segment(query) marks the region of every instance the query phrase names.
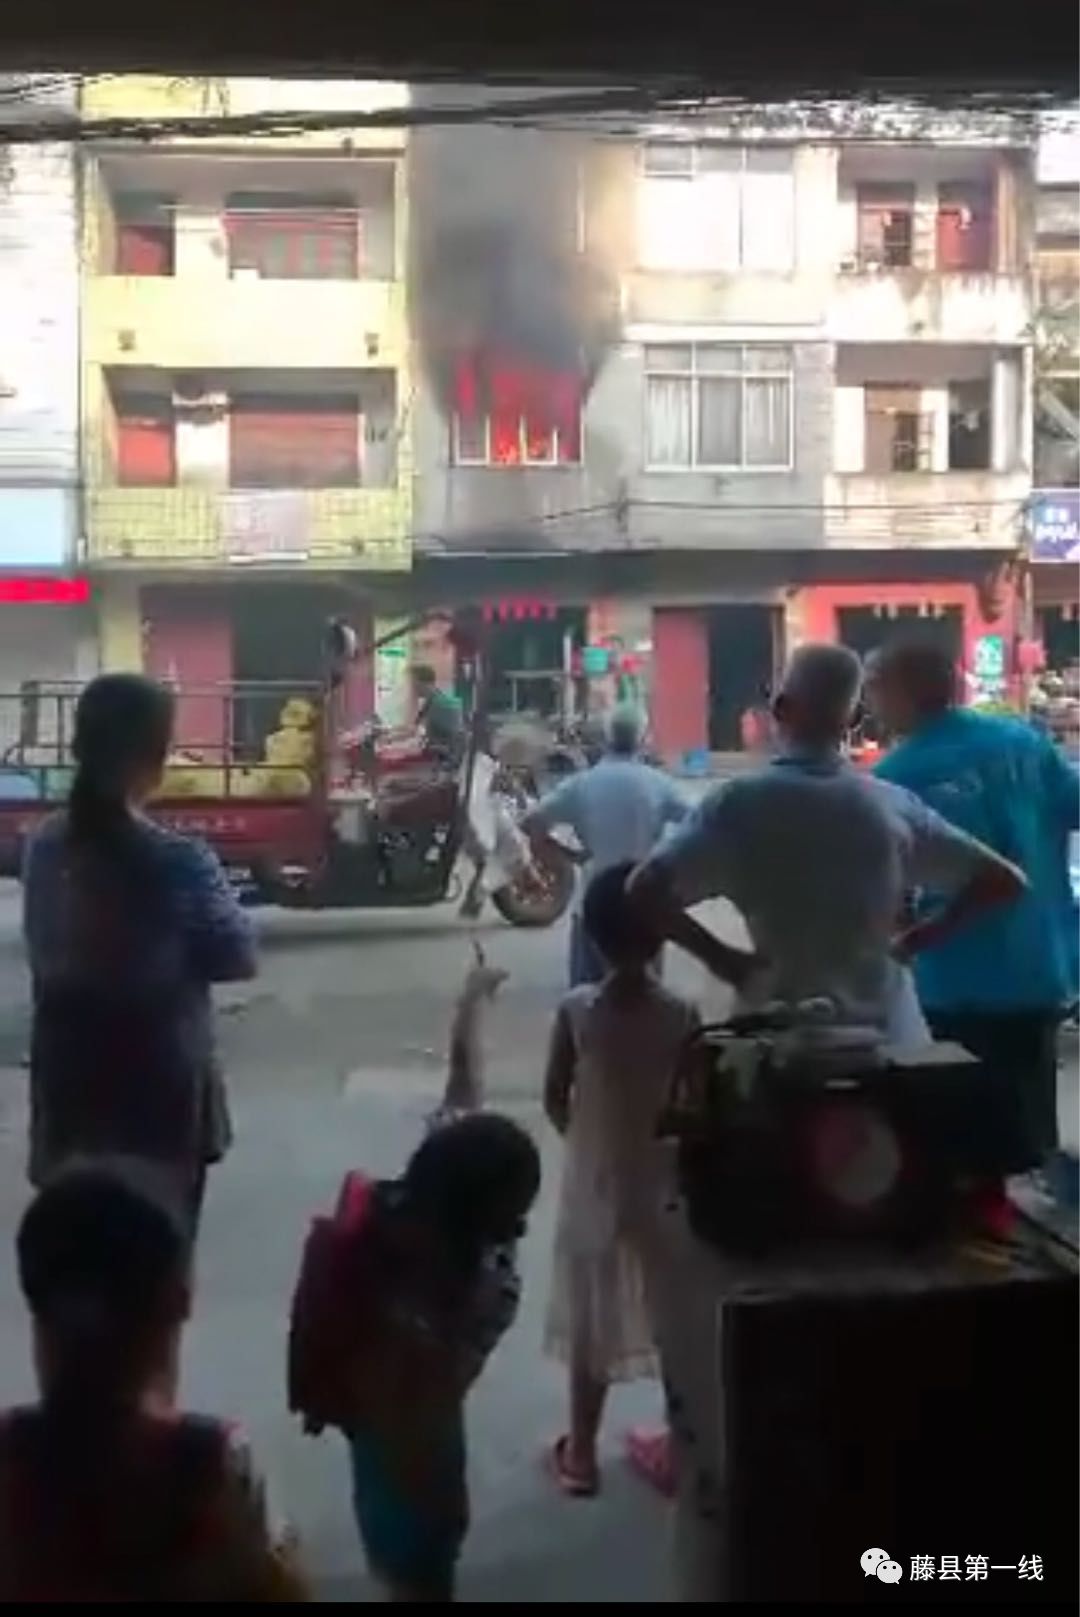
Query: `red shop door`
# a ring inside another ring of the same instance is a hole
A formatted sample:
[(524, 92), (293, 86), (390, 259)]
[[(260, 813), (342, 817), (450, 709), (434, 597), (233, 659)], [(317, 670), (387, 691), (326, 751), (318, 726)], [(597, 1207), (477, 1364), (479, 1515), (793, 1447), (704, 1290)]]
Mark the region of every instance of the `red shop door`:
[(688, 751), (707, 746), (709, 675), (708, 638), (706, 613), (700, 609), (664, 608), (653, 612), (653, 726), (658, 749), (666, 760), (675, 761)]
[(150, 588), (143, 595), (146, 629), (145, 652), (147, 673), (176, 689), (177, 696), (175, 746), (211, 764), (221, 764), (228, 736), (228, 705), (225, 694), (233, 678), (233, 636), (229, 614), (206, 592)]

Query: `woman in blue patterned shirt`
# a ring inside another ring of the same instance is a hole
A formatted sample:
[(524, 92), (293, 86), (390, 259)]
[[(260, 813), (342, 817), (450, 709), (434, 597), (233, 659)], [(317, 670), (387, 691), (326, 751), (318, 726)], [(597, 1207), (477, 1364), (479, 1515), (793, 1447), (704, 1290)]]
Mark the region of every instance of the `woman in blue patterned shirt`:
[(175, 1177), (197, 1223), (207, 1163), (219, 1159), (228, 1144), (227, 1108), (215, 1056), (210, 984), (253, 977), (256, 967), (252, 929), (216, 857), (204, 846), (150, 821), (142, 810), (160, 784), (173, 730), (173, 701), (168, 691), (140, 675), (107, 673), (86, 686), (76, 709), (73, 749), (77, 768), (67, 808), (46, 820), (30, 843), (24, 867), (24, 926), (33, 984), (30, 1179), (38, 1185), (68, 1157), (121, 1153), (158, 1163)]

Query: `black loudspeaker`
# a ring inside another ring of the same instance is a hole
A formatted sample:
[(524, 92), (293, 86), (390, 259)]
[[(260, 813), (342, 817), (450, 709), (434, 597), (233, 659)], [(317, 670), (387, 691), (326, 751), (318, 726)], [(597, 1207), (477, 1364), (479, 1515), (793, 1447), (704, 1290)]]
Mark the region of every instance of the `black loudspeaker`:
[(982, 1067), (957, 1046), (939, 1045), (911, 1054), (883, 1050), (854, 1036), (807, 1036), (806, 1029), (743, 1025), (701, 1029), (685, 1053), (660, 1132), (677, 1140), (680, 1188), (697, 1237), (732, 1254), (760, 1256), (797, 1241), (832, 1237), (921, 1242), (944, 1229), (959, 1185), (967, 1178), (996, 1172), (994, 1130), (987, 1123)]

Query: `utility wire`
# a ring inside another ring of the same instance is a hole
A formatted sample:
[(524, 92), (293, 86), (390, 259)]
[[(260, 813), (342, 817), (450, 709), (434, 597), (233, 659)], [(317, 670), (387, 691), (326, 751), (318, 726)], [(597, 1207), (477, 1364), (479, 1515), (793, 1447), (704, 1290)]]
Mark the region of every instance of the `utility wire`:
[[(126, 115), (90, 118), (69, 115), (4, 124), (0, 116), (0, 143), (29, 144), (42, 141), (99, 142), (242, 138), (299, 134), (482, 124), (551, 128), (575, 119), (653, 118), (663, 113), (679, 121), (672, 135), (693, 136), (695, 123), (705, 127), (709, 119), (740, 125), (747, 139), (851, 138), (911, 142), (936, 138), (951, 109), (869, 98), (847, 101), (760, 103), (737, 97), (719, 97), (680, 79), (644, 86), (623, 86), (522, 94), (460, 103), (399, 105), (370, 111), (303, 109), (145, 117)], [(980, 124), (1006, 142), (1030, 143), (1037, 132), (1035, 111), (1005, 112), (968, 106), (952, 112), (960, 135)], [(29, 105), (34, 97), (19, 91), (16, 98)]]

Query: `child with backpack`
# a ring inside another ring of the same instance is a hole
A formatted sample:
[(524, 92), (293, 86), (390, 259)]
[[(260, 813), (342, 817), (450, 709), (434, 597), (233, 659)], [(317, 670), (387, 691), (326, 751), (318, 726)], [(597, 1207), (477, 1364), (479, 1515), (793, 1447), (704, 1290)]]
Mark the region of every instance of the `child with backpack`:
[(515, 1247), (540, 1185), (537, 1148), (525, 1132), (505, 1117), (484, 1113), (456, 1118), (429, 1132), (398, 1179), (373, 1183), (356, 1174), (347, 1177), (334, 1217), (316, 1220), (308, 1239), (293, 1306), (289, 1371), (289, 1403), (311, 1432), (334, 1426), (345, 1434), (350, 1454), (355, 1518), (371, 1569), (393, 1601), (452, 1601), (455, 1571), (468, 1523), (464, 1420), (464, 1401), (495, 1345), (515, 1318), (520, 1290)]
[(36, 1405), (0, 1415), (0, 1601), (6, 1603), (289, 1602), (308, 1598), (288, 1543), (268, 1523), (263, 1488), (232, 1429), (219, 1420), (178, 1413), (173, 1406), (180, 1336), (189, 1309), (189, 1229), (184, 1208), (172, 1206), (165, 1185), (147, 1164), (100, 1159), (64, 1170), (40, 1191), (22, 1220), (17, 1239), (18, 1276), (31, 1313), (40, 1398)]

